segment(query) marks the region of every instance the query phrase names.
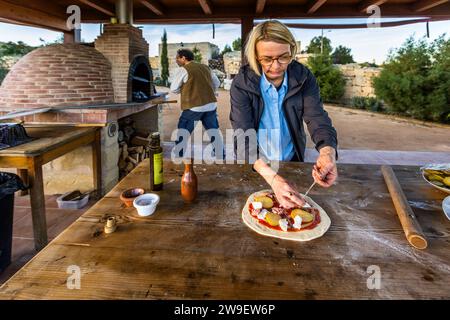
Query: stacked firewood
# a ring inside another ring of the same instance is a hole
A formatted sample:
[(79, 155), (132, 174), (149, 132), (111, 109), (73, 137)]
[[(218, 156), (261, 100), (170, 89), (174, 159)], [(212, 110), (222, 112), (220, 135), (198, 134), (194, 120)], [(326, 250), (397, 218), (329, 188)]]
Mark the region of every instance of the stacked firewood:
[(146, 134), (135, 130), (134, 121), (130, 118), (126, 118), (119, 121), (119, 153), (120, 151), (119, 160), (119, 179), (121, 179), (133, 170), (140, 162), (149, 157), (150, 134)]
[(208, 64), (210, 68), (214, 70), (214, 69), (219, 70), (224, 73), (225, 73), (224, 64), (224, 62), (222, 58), (218, 58), (220, 59), (212, 59), (208, 60)]

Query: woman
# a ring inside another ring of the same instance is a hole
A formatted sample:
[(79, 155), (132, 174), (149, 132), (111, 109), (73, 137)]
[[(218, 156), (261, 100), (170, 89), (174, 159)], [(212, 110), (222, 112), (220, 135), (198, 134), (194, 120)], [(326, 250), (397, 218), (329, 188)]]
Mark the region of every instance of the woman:
[(323, 108), (318, 85), (314, 76), (306, 67), (294, 60), (297, 49), (296, 40), (286, 26), (280, 22), (272, 20), (257, 25), (250, 34), (246, 43), (245, 52), (248, 64), (243, 66), (233, 81), (231, 89), (231, 108), (230, 119), (235, 132), (256, 132), (257, 146), (248, 141), (243, 148), (237, 147), (237, 159), (246, 159), (256, 152), (258, 156), (252, 168), (259, 173), (271, 187), (280, 203), (285, 208), (304, 205), (304, 200), (298, 192), (287, 180), (276, 173), (270, 166), (270, 161), (304, 161), (306, 138), (303, 126), (304, 120), (319, 155), (312, 173), (314, 180), (323, 187), (330, 187), (335, 181), (337, 177), (336, 159), (337, 155), (337, 134), (327, 113)]

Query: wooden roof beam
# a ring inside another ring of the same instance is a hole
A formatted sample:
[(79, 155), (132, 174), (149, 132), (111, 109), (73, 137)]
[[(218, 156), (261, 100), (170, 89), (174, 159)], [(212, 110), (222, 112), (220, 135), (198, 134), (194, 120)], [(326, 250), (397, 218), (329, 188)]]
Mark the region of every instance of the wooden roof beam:
[[(249, 7), (216, 7), (213, 8), (214, 12), (212, 15), (205, 15), (203, 11), (198, 7), (190, 7), (182, 11), (166, 6), (165, 16), (150, 15), (147, 10), (135, 10), (134, 15), (134, 20), (136, 24), (169, 24), (204, 23), (208, 24), (213, 23), (240, 23), (240, 17), (255, 17), (255, 6)], [(270, 1), (268, 1), (262, 14), (256, 15), (256, 19), (285, 19), (296, 18), (294, 19), (313, 17), (306, 14), (306, 7), (297, 5), (281, 6), (270, 5)], [(329, 2), (314, 14), (314, 18), (368, 18), (367, 12), (360, 12), (355, 4), (343, 4), (337, 5)], [(423, 18), (424, 14), (415, 12), (411, 10), (410, 4), (400, 4), (392, 5), (389, 1), (382, 5), (382, 11), (383, 17), (389, 17), (394, 18), (401, 17), (405, 18), (410, 17), (418, 18)], [(448, 19), (450, 15), (450, 2), (429, 9), (425, 15), (430, 18), (444, 18)], [(96, 11), (93, 10), (82, 13), (82, 23), (97, 23), (107, 21), (104, 15)]]
[(155, 0), (141, 0), (140, 2), (151, 11), (156, 14), (156, 15), (161, 16), (165, 15), (165, 10), (162, 5), (162, 4)]
[(212, 10), (212, 5), (210, 1), (208, 0), (198, 0), (199, 3), (202, 8), (203, 12), (208, 15), (211, 15), (213, 11)]
[(34, 1), (26, 0), (7, 0), (4, 2), (8, 2), (18, 6), (23, 7), (50, 14), (57, 17), (62, 18), (67, 18), (66, 10), (68, 6), (58, 4), (53, 1), (41, 0), (32, 0)]
[(66, 19), (49, 14), (45, 12), (40, 11), (30, 8), (13, 4), (4, 0), (0, 0), (0, 18), (19, 24), (25, 24), (30, 26), (39, 27), (61, 32), (67, 32), (69, 31), (66, 25)]
[(422, 12), (437, 6), (448, 2), (450, 0), (420, 0), (413, 4), (412, 5), (412, 10), (415, 12)]
[[(360, 29), (369, 28), (369, 25), (367, 23), (357, 24), (311, 24), (289, 23), (284, 24), (290, 28), (307, 29)], [(393, 27), (425, 22), (434, 21), (442, 21), (439, 19), (422, 18), (424, 19), (405, 20), (401, 21), (384, 22), (380, 23), (380, 27), (386, 28), (387, 27)]]
[(256, 7), (256, 14), (261, 14), (264, 10), (266, 2), (266, 0), (257, 0)]
[(5, 18), (1, 18), (0, 16), (0, 22), (5, 23), (18, 25), (29, 26), (34, 27), (30, 25), (29, 24), (23, 23), (17, 21), (13, 21)]
[(79, 2), (84, 4), (111, 17), (114, 17), (115, 15), (115, 10), (104, 3), (94, 0), (78, 0)]
[(380, 6), (388, 1), (386, 0), (363, 0), (365, 1), (361, 1), (358, 5), (358, 9), (361, 13), (362, 12), (366, 13), (368, 8), (371, 6), (375, 5), (376, 6)]
[(313, 14), (323, 5), (328, 1), (326, 0), (313, 0), (309, 2), (307, 6), (307, 14)]

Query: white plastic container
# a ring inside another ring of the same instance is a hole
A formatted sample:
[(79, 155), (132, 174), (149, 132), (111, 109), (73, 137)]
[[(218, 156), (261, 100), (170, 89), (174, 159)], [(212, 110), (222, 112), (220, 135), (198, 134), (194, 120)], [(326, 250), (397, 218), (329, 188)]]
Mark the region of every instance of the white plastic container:
[(133, 204), (133, 205), (137, 210), (138, 215), (143, 216), (149, 216), (154, 213), (155, 210), (158, 203), (159, 203), (160, 199), (159, 195), (152, 193), (146, 193), (134, 199)]
[(89, 199), (89, 194), (87, 194), (82, 198), (78, 200), (70, 201), (65, 201), (62, 199), (71, 193), (72, 192), (69, 192), (64, 194), (57, 198), (58, 208), (65, 209), (80, 209), (82, 208), (88, 203)]

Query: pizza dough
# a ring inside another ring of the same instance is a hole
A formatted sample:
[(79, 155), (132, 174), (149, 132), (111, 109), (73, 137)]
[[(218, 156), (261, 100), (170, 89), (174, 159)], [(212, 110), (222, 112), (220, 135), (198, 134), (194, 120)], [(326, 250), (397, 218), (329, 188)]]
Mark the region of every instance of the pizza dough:
[(288, 232), (281, 231), (273, 229), (262, 224), (250, 214), (248, 207), (249, 208), (250, 203), (254, 201), (254, 197), (265, 192), (269, 193), (273, 190), (261, 190), (250, 195), (242, 211), (242, 218), (245, 224), (250, 228), (261, 235), (273, 237), (287, 240), (300, 241), (309, 241), (320, 237), (327, 231), (331, 224), (331, 220), (324, 210), (308, 196), (304, 196), (305, 200), (310, 206), (319, 210), (321, 221), (316, 227), (310, 230), (303, 230)]

